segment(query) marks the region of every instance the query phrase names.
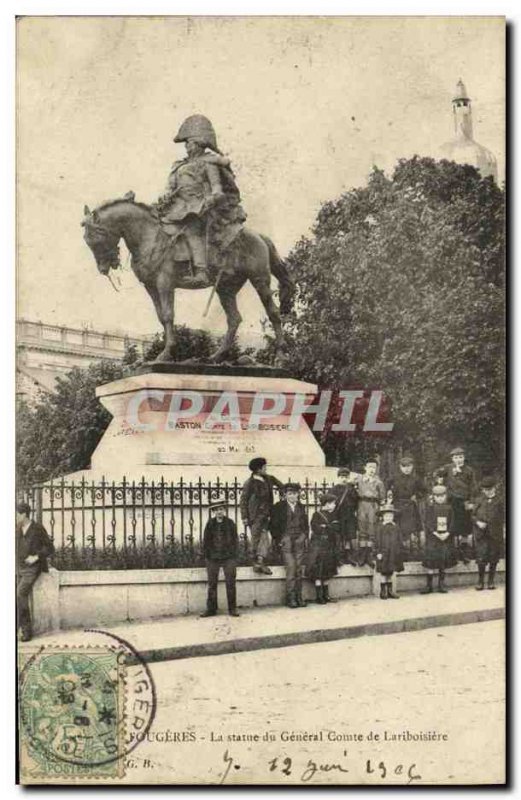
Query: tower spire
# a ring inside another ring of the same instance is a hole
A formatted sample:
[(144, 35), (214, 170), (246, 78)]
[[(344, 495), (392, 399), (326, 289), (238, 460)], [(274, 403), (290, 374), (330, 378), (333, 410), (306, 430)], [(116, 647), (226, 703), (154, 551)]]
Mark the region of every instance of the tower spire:
[(473, 139), (472, 113), (471, 106), (471, 102), (464, 84), (461, 77), (456, 86), (456, 90), (452, 101), (454, 124), (456, 136), (471, 140)]

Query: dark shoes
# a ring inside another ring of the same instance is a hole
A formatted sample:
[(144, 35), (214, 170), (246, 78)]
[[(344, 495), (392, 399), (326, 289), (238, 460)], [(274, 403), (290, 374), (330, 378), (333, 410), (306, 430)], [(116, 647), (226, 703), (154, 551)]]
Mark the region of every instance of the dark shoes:
[(335, 603), (338, 601), (335, 599), (330, 597), (329, 593), (329, 589), (328, 585), (323, 585), (323, 592), (324, 602), (327, 603)]
[(32, 633), (28, 631), (22, 631), (20, 635), (20, 641), (25, 642), (30, 641), (32, 638)]
[(230, 617), (240, 617), (241, 615), (237, 609), (230, 609), (228, 613)]
[(317, 585), (319, 586), (315, 586), (316, 596), (316, 602), (319, 604), (326, 604), (326, 600), (324, 596), (323, 588), (325, 588), (321, 585)]
[(391, 583), (388, 583), (388, 590), (387, 595), (389, 599), (400, 599), (400, 596), (394, 592), (393, 592)]
[(200, 614), (200, 618), (212, 617), (217, 615), (217, 611), (207, 610), (206, 611)]
[(387, 588), (387, 583), (381, 583), (380, 590), (380, 599), (384, 600), (388, 599)]
[(483, 583), (481, 581), (475, 588), (477, 591), (481, 591), (485, 588)]
[(428, 594), (433, 592), (433, 576), (429, 574), (427, 577), (427, 585), (419, 592), (422, 594)]
[(295, 609), (299, 607), (297, 602), (295, 598), (294, 597), (290, 597), (287, 601), (287, 606), (292, 609)]

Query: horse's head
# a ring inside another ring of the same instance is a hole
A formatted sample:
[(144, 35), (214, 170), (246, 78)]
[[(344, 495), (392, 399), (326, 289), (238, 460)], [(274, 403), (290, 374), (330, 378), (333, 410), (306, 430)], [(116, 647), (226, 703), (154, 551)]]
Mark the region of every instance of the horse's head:
[(120, 233), (113, 230), (108, 222), (102, 219), (100, 214), (97, 209), (90, 213), (88, 206), (84, 206), (84, 218), (81, 224), (84, 228), (84, 239), (90, 248), (94, 255), (99, 272), (104, 275), (108, 275), (111, 268), (116, 270), (120, 265), (120, 260), (119, 247)]

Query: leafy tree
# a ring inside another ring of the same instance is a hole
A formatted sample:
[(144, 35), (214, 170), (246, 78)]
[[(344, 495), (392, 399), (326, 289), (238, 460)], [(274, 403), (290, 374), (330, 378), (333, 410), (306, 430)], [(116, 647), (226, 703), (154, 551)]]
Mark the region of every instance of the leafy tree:
[[(110, 422), (110, 415), (97, 399), (95, 392), (97, 386), (123, 377), (131, 373), (139, 362), (137, 350), (134, 346), (128, 346), (122, 362), (106, 361), (93, 364), (84, 369), (73, 368), (66, 376), (57, 378), (55, 391), (50, 394), (41, 393), (35, 404), (20, 404), (17, 413), (17, 478), (19, 485), (28, 485), (89, 467), (91, 456)], [(179, 360), (192, 357), (208, 357), (215, 344), (211, 335), (203, 331), (193, 331), (182, 325), (176, 328), (177, 340), (177, 351)], [(163, 348), (161, 336), (156, 336), (145, 354), (145, 361), (152, 361)]]
[[(462, 443), (473, 448), (476, 458), (496, 463), (502, 456), (505, 363), (504, 358), (504, 192), (490, 178), (482, 179), (474, 167), (417, 157), (399, 162), (391, 178), (375, 168), (366, 187), (357, 188), (322, 206), (311, 238), (300, 240), (287, 260), (297, 285), (296, 303), (287, 323), (289, 338), (287, 364), (300, 375), (334, 389), (357, 386), (381, 388), (391, 400), (395, 425), (394, 445), (414, 450), (429, 463), (439, 460), (449, 444)], [(332, 461), (346, 460), (354, 449), (367, 449), (367, 444), (326, 433), (322, 442)]]

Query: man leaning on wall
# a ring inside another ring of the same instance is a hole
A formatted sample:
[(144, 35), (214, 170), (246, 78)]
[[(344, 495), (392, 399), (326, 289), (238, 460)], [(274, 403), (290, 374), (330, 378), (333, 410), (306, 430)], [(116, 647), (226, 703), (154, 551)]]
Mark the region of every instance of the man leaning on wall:
[(16, 553), (17, 575), (17, 618), (19, 635), (22, 641), (29, 641), (33, 635), (30, 605), (30, 597), (33, 586), (42, 572), (48, 572), (48, 558), (54, 554), (54, 547), (44, 527), (39, 523), (31, 520), (31, 507), (26, 503), (19, 503), (16, 510)]

